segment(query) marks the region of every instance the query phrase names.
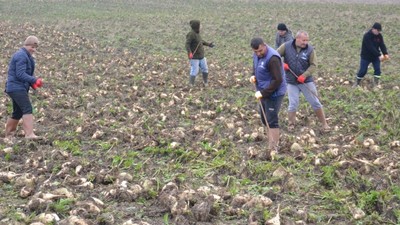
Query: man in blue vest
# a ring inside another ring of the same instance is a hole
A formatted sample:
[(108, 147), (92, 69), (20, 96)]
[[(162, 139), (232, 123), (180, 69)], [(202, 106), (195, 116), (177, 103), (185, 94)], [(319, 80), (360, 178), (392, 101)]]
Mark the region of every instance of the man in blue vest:
[(253, 57), (253, 74), (250, 79), (250, 82), (254, 83), (257, 89), (255, 96), (261, 103), (260, 112), (261, 120), (263, 124), (268, 126), (268, 137), (269, 143), (268, 147), (272, 155), (272, 151), (276, 152), (278, 148), (280, 132), (279, 125), (279, 120), (278, 116), (283, 98), (286, 92), (286, 81), (282, 61), (277, 51), (265, 44), (262, 38), (253, 38), (251, 41), (251, 46), (254, 52)]
[(312, 76), (314, 75), (316, 68), (316, 55), (313, 46), (309, 45), (309, 36), (307, 32), (303, 31), (299, 31), (296, 35), (295, 40), (286, 42), (280, 46), (277, 50), (284, 59), (285, 64), (287, 64), (285, 70), (289, 71), (286, 77), (289, 101), (288, 114), (289, 125), (288, 130), (293, 131), (295, 127), (296, 117), (296, 113), (299, 105), (300, 93), (303, 93), (306, 99), (311, 105), (315, 112), (322, 126), (323, 131), (329, 131), (330, 128), (326, 121), (325, 115), (323, 110), (322, 105), (317, 97), (317, 90)]

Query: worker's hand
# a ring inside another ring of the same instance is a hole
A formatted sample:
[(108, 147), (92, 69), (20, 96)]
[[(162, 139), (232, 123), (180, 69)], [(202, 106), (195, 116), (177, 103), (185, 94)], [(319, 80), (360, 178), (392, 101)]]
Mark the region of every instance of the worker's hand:
[(306, 78), (303, 74), (302, 74), (298, 76), (297, 81), (302, 84), (305, 82)]
[(286, 71), (290, 70), (289, 65), (286, 63), (285, 62), (283, 66), (285, 71)]
[(255, 93), (255, 97), (260, 100), (263, 96), (262, 95), (260, 91), (258, 91)]
[(193, 53), (191, 51), (188, 56), (190, 60), (191, 59), (193, 58)]
[(382, 62), (390, 59), (389, 55), (387, 54), (383, 55), (382, 54), (379, 58), (380, 61)]
[(250, 82), (254, 84), (256, 83), (256, 77), (254, 75), (250, 77)]
[(209, 45), (209, 47), (213, 48), (214, 46), (215, 48), (215, 45), (212, 41)]
[(42, 87), (43, 83), (42, 79), (40, 78), (39, 77), (33, 85), (32, 83), (32, 88), (35, 90), (38, 88)]

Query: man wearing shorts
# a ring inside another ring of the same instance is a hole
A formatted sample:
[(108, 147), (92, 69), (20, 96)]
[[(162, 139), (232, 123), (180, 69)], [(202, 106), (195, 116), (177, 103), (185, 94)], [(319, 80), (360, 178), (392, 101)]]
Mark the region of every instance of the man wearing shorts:
[(262, 123), (268, 127), (268, 141), (269, 139), (268, 150), (272, 152), (278, 150), (279, 140), (280, 135), (279, 120), (278, 116), (283, 98), (286, 92), (286, 84), (285, 75), (282, 63), (281, 58), (277, 51), (265, 44), (262, 38), (253, 38), (251, 41), (251, 46), (254, 52), (253, 57), (253, 74), (250, 78), (250, 82), (254, 83), (257, 90), (254, 96), (261, 102), (260, 107), (260, 114)]
[(13, 110), (11, 117), (7, 120), (5, 128), (5, 137), (8, 138), (14, 135), (21, 117), (23, 121), (23, 129), (25, 134), (25, 138), (30, 139), (36, 139), (41, 138), (33, 133), (33, 121), (32, 106), (28, 95), (30, 87), (34, 89), (38, 88), (42, 86), (42, 79), (34, 77), (35, 61), (32, 55), (36, 52), (39, 42), (38, 38), (34, 36), (29, 36), (25, 41), (23, 47), (14, 54), (10, 62), (8, 72), (8, 77), (6, 83), (6, 92), (12, 100)]

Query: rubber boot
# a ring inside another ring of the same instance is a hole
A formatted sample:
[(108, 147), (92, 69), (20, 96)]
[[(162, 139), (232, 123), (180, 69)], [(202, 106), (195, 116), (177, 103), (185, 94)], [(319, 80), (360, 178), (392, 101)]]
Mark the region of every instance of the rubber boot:
[(289, 131), (293, 131), (295, 126), (296, 120), (296, 112), (288, 112), (288, 121), (289, 119), (288, 129)]
[(378, 77), (374, 77), (373, 84), (374, 87), (378, 87), (380, 84), (380, 78)]
[(269, 143), (268, 148), (271, 150), (278, 151), (279, 141), (280, 133), (280, 129), (278, 128), (270, 128), (269, 130), (268, 137)]
[(33, 127), (33, 115), (31, 114), (24, 114), (22, 120), (23, 118), (23, 127), (25, 135), (25, 138), (30, 139), (36, 139), (40, 138), (40, 137), (34, 134)]
[(208, 73), (202, 73), (203, 77), (203, 82), (205, 87), (209, 86), (208, 85)]
[(323, 131), (327, 131), (326, 132), (330, 130), (330, 128), (326, 121), (326, 120), (323, 109), (321, 108), (316, 110), (315, 111), (316, 115), (318, 119), (322, 125), (322, 126)]
[(362, 79), (360, 79), (356, 77), (356, 80), (353, 86), (351, 87), (355, 88), (359, 86), (361, 82)]
[(196, 76), (188, 76), (190, 77), (189, 82), (190, 86), (194, 86)]
[(269, 143), (268, 145), (270, 158), (271, 160), (275, 160), (277, 156), (276, 156), (278, 152), (279, 148), (279, 144), (280, 130), (279, 128), (271, 128), (269, 129), (268, 138)]
[(12, 118), (8, 118), (6, 123), (5, 130), (5, 136), (6, 138), (14, 135), (18, 124), (19, 122), (19, 120), (13, 119)]

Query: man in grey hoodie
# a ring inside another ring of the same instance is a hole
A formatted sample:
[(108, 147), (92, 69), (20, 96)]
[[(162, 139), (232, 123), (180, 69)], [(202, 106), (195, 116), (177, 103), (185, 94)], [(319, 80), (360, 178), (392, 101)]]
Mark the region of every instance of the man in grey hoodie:
[(284, 43), (288, 41), (292, 41), (294, 39), (293, 36), (292, 31), (288, 29), (286, 25), (283, 23), (279, 23), (277, 27), (277, 31), (278, 30), (276, 34), (275, 45), (276, 50), (278, 48)]

